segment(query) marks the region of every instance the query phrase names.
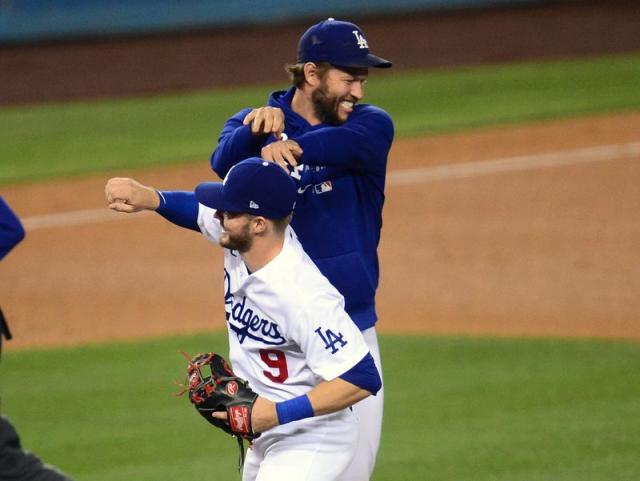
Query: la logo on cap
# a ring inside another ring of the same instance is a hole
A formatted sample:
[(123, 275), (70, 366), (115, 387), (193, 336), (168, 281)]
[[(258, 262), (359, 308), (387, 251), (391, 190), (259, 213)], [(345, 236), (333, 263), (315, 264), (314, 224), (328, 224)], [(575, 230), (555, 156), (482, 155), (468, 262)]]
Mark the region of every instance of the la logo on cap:
[(368, 49), (368, 44), (364, 36), (357, 30), (353, 30), (352, 32), (355, 36), (359, 47), (361, 49)]

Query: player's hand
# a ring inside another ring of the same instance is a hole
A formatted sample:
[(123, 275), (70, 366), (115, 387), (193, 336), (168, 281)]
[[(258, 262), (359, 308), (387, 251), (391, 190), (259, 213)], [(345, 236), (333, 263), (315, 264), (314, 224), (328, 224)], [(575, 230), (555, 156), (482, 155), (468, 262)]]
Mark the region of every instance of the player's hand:
[(289, 139), (284, 141), (277, 141), (263, 147), (261, 151), (261, 157), (265, 160), (278, 163), (288, 174), (289, 172), (289, 167), (295, 168), (298, 164), (298, 159), (302, 156), (303, 151), (299, 144), (293, 140)]
[[(275, 403), (265, 398), (258, 396), (252, 408), (251, 417), (251, 425), (254, 432), (259, 433), (264, 432), (278, 425), (277, 412), (276, 413)], [(217, 411), (212, 413), (212, 417), (221, 421), (228, 422), (228, 414), (224, 411)]]
[(273, 134), (278, 139), (280, 139), (285, 128), (285, 117), (283, 112), (280, 108), (267, 106), (254, 109), (248, 113), (243, 120), (243, 125), (251, 125), (251, 130), (253, 135), (264, 135)]
[(120, 212), (131, 213), (143, 210), (154, 210), (158, 208), (160, 204), (159, 194), (152, 188), (141, 184), (135, 180), (130, 178), (116, 178), (109, 179), (105, 187), (105, 195), (110, 209)]

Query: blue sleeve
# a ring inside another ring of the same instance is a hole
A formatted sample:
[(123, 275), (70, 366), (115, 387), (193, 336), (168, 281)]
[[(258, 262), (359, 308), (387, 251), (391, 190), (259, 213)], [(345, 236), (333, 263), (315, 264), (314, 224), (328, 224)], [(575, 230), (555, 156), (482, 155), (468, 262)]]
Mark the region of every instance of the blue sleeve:
[(350, 168), (377, 172), (386, 170), (387, 157), (393, 140), (394, 132), (393, 122), (387, 113), (380, 109), (372, 106), (363, 106), (361, 110), (342, 125), (338, 126), (328, 126), (312, 130), (300, 136), (295, 139), (304, 151), (300, 163), (307, 165)]
[(198, 218), (199, 205), (194, 192), (176, 191), (158, 191), (160, 198), (160, 206), (155, 210), (166, 219), (175, 224), (182, 227), (200, 232), (200, 229), (197, 222)]
[(210, 162), (212, 169), (220, 178), (224, 178), (231, 167), (237, 163), (249, 157), (260, 156), (261, 150), (268, 136), (253, 136), (250, 125), (243, 125), (243, 118), (252, 110), (248, 108), (241, 111), (229, 119), (225, 124), (218, 140), (218, 145), (212, 154)]
[(23, 226), (18, 218), (1, 196), (0, 197), (0, 260), (2, 260), (17, 244), (25, 238), (25, 232)]
[(360, 362), (339, 377), (344, 380), (360, 388), (368, 391), (374, 395), (382, 388), (382, 381), (373, 359), (373, 358), (369, 352)]

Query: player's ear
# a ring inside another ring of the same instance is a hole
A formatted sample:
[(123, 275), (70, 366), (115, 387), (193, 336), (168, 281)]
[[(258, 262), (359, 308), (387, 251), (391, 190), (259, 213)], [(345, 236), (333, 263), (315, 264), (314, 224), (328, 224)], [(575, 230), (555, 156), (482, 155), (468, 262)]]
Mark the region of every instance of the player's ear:
[(252, 225), (253, 233), (257, 235), (260, 235), (264, 233), (267, 229), (267, 219), (261, 216), (255, 216), (252, 220)]
[(313, 87), (317, 87), (320, 82), (320, 78), (317, 65), (312, 62), (308, 62), (304, 64), (303, 69), (306, 83)]

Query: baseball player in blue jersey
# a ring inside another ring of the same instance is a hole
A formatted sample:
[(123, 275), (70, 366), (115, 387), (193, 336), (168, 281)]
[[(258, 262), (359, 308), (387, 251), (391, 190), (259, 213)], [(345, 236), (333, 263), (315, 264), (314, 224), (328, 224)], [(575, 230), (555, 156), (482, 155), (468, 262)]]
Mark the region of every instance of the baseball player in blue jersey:
[[(108, 181), (105, 191), (110, 208), (122, 212), (155, 210), (175, 224), (201, 232), (209, 240), (224, 247), (224, 269), (225, 302), (231, 361), (235, 372), (247, 381), (258, 396), (250, 416), (253, 431), (263, 434), (252, 441), (243, 469), (243, 481), (336, 481), (349, 479), (344, 473), (355, 455), (358, 443), (357, 420), (349, 407), (377, 392), (381, 386), (381, 379), (363, 336), (344, 310), (344, 299), (322, 274), (306, 254), (289, 224), (297, 195), (297, 187), (289, 175), (274, 163), (256, 157), (239, 162), (227, 174), (223, 183), (201, 183), (194, 192), (158, 192), (131, 179), (117, 177)], [(218, 419), (226, 419), (227, 413), (214, 413)]]
[[(0, 481), (72, 481), (52, 467), (45, 464), (36, 456), (22, 449), (18, 433), (6, 417), (0, 416)], [(0, 195), (0, 261), (25, 237), (25, 232), (19, 219)], [(3, 335), (8, 341), (11, 337), (9, 329), (1, 310), (0, 311), (0, 354), (1, 352)]]
[[(296, 64), (288, 66), (293, 85), (289, 90), (274, 92), (265, 107), (241, 110), (226, 122), (211, 160), (211, 166), (220, 177), (224, 177), (231, 167), (246, 157), (257, 155), (274, 162), (291, 171), (297, 182), (298, 192), (296, 209), (292, 224), (305, 250), (321, 271), (345, 298), (347, 312), (360, 328), (381, 371), (375, 324), (377, 320), (375, 297), (379, 276), (377, 249), (381, 229), (387, 159), (393, 138), (393, 125), (388, 113), (374, 106), (361, 104), (369, 68), (388, 68), (392, 63), (370, 53), (365, 34), (353, 23), (329, 19), (310, 27), (299, 40)], [(379, 445), (383, 407), (383, 397), (382, 392), (355, 405), (354, 409), (360, 420), (360, 443), (358, 452), (344, 480), (362, 481), (370, 479)]]

